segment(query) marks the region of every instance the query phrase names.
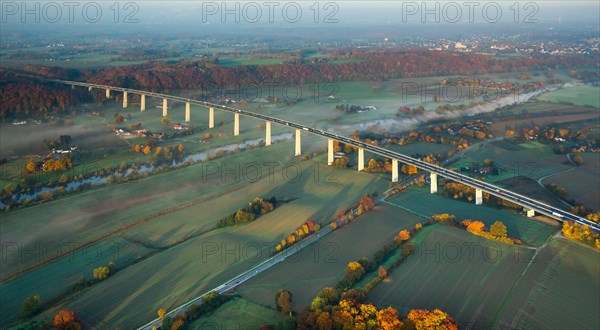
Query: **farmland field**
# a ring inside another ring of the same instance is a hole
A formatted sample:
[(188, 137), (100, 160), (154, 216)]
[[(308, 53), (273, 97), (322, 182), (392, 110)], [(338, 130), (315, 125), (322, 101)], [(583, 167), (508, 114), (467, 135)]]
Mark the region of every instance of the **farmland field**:
[[(200, 233), (212, 226), (222, 217), (235, 211), (248, 202), (248, 196), (263, 196), (267, 198), (275, 196), (282, 201), (290, 201), (286, 206), (303, 206), (305, 211), (314, 210), (308, 215), (318, 223), (326, 223), (335, 212), (354, 203), (364, 194), (375, 191), (382, 192), (389, 186), (387, 180), (364, 173), (357, 176), (353, 170), (338, 170), (326, 169), (323, 155), (311, 160), (292, 164), (297, 165), (301, 172), (297, 180), (286, 180), (285, 174), (286, 165), (282, 165), (273, 176), (273, 181), (265, 174), (262, 180), (249, 184), (248, 179), (239, 185), (240, 189), (233, 191), (228, 191), (226, 195), (216, 196), (205, 203), (196, 204), (159, 217), (152, 221), (141, 224), (124, 232), (124, 236), (153, 245), (163, 246), (183, 237)], [(225, 166), (226, 163), (218, 161), (209, 162)], [(211, 212), (204, 212), (209, 204)], [(323, 204), (324, 200), (331, 202)], [(291, 179), (292, 170), (289, 170)], [(318, 178), (315, 176), (319, 170)]]
[[(2, 214), (2, 241), (16, 242), (24, 247), (39, 245), (44, 246), (50, 243), (57, 244), (68, 242), (84, 242), (140, 218), (152, 215), (165, 209), (217, 195), (233, 187), (250, 183), (246, 180), (241, 180), (241, 173), (228, 179), (222, 177), (219, 168), (212, 174), (208, 174), (208, 164), (199, 163), (176, 171), (158, 174), (124, 184), (111, 185), (58, 199), (41, 205)], [(264, 161), (281, 161), (277, 165), (282, 166), (294, 158), (285, 144), (275, 144), (268, 150), (259, 148), (250, 152), (228, 156), (213, 165), (220, 167), (225, 158), (234, 164), (259, 164), (263, 166)], [(2, 261), (1, 274), (5, 276), (32, 263), (31, 259), (15, 261), (16, 255)], [(262, 167), (263, 178), (268, 179), (268, 170)], [(284, 178), (280, 174), (278, 183), (284, 182)], [(243, 204), (249, 202), (244, 199)]]
[(198, 320), (189, 325), (189, 329), (193, 330), (214, 329), (258, 329), (264, 325), (270, 325), (275, 326), (279, 329), (294, 329), (294, 327), (285, 327), (287, 317), (283, 314), (276, 310), (253, 303), (245, 299), (237, 297), (226, 303), (213, 313), (206, 317), (202, 317)]
[(600, 92), (600, 87), (589, 86), (585, 85), (586, 86), (579, 86), (560, 89), (546, 93), (540, 96), (539, 99), (543, 101), (574, 104), (574, 105), (589, 106), (597, 108), (600, 108), (600, 100), (598, 96)]
[(413, 237), (415, 252), (396, 269), (369, 294), (368, 300), (379, 306), (393, 306), (404, 316), (412, 309), (432, 309), (439, 308), (453, 316), (461, 328), (485, 329), (493, 322), (492, 316), (500, 306), (500, 300), (519, 278), (534, 253), (531, 249), (519, 248), (483, 239), (458, 228), (442, 225), (427, 226)]
[(584, 161), (583, 165), (571, 171), (557, 174), (543, 180), (543, 184), (554, 183), (561, 187), (565, 188), (568, 194), (568, 198), (581, 202), (593, 209), (600, 210), (600, 193), (598, 189), (600, 183), (598, 175), (598, 171), (600, 167), (600, 153), (583, 153), (578, 154), (583, 157)]
[[(115, 263), (117, 269), (124, 268), (156, 250), (119, 237), (111, 237), (80, 250), (70, 253), (66, 256), (33, 271), (27, 273), (11, 281), (0, 283), (0, 290), (0, 312), (3, 316), (2, 321), (7, 322), (12, 318), (7, 315), (17, 316), (20, 304), (26, 297), (36, 294), (44, 301), (56, 298), (70, 290), (81, 277), (85, 276), (87, 280), (91, 280), (94, 268), (107, 266), (109, 262)], [(57, 253), (63, 246), (49, 244), (45, 247), (39, 247), (32, 250), (39, 258)], [(3, 244), (11, 244), (3, 240)]]
[[(66, 303), (67, 307), (76, 308), (84, 318), (89, 317), (86, 321), (113, 327), (117, 325), (128, 328), (141, 324), (152, 318), (158, 308), (165, 308), (169, 310), (223, 283), (267, 258), (277, 242), (301, 225), (309, 217), (320, 218), (321, 214), (331, 213), (339, 207), (343, 208), (355, 203), (363, 192), (354, 182), (354, 189), (349, 190), (343, 185), (334, 200), (321, 198), (319, 203), (314, 199), (303, 198), (287, 203), (247, 225), (216, 230), (187, 241), (163, 252), (152, 256), (121, 271), (85, 291), (74, 300)], [(145, 278), (140, 278), (140, 274), (146, 274)], [(139, 304), (141, 300), (148, 304)]]
[[(541, 127), (547, 125), (589, 120), (598, 118), (598, 108), (578, 105), (564, 104), (533, 100), (528, 102), (523, 103), (509, 109), (500, 111), (495, 118), (491, 131), (493, 135), (498, 137), (505, 136), (506, 130), (524, 127), (531, 127), (536, 125)], [(572, 88), (565, 89), (566, 93)]]
[(576, 169), (568, 159), (566, 155), (554, 154), (551, 145), (534, 142), (529, 142), (518, 144), (508, 141), (501, 140), (474, 146), (466, 152), (462, 158), (451, 167), (458, 168), (471, 166), (473, 161), (482, 164), (485, 159), (491, 159), (499, 169), (499, 175), (486, 175), (485, 180), (530, 197), (562, 207), (571, 208), (566, 204), (562, 202), (542, 185), (553, 183), (565, 188), (569, 194), (568, 199), (574, 199), (596, 209), (600, 207), (598, 203), (599, 197), (597, 188), (599, 184), (597, 174), (600, 163), (600, 156), (596, 153), (583, 153), (579, 154), (584, 158), (584, 165)]
[(309, 305), (318, 292), (324, 287), (330, 286), (335, 287), (338, 281), (342, 279), (347, 263), (365, 257), (372, 259), (374, 253), (392, 242), (393, 238), (401, 229), (412, 229), (417, 222), (423, 222), (425, 219), (397, 207), (385, 204), (381, 204), (352, 222), (338, 229), (281, 263), (274, 266), (263, 273), (243, 283), (235, 290), (244, 298), (262, 305), (274, 305), (274, 299), (276, 292), (280, 289), (289, 290), (293, 296), (293, 308), (298, 312), (305, 306)]
[[(487, 176), (486, 181), (495, 182), (519, 176), (525, 176), (536, 180), (544, 176), (572, 168), (571, 164), (568, 160), (565, 155), (554, 154), (552, 150), (552, 146), (534, 142), (530, 142), (519, 144), (515, 144), (503, 141), (496, 141), (492, 143), (486, 143), (480, 147), (476, 146), (465, 153), (464, 157), (453, 166), (456, 167), (469, 166), (474, 162), (482, 164), (485, 159), (491, 159), (501, 171), (498, 176)], [(506, 166), (508, 167), (508, 171), (502, 170)]]
[(222, 66), (229, 67), (249, 65), (262, 65), (277, 64), (281, 64), (283, 60), (272, 58), (258, 58), (256, 59), (245, 57), (219, 56), (217, 64)]
[(431, 153), (434, 155), (439, 155), (437, 154), (445, 155), (449, 151), (454, 149), (453, 146), (441, 144), (433, 143), (418, 142), (416, 143), (408, 144), (403, 146), (392, 144), (383, 146), (384, 148), (407, 155), (413, 155), (418, 153), (424, 155)]
[(481, 220), (488, 228), (494, 222), (498, 220), (503, 222), (507, 228), (508, 236), (518, 238), (527, 244), (536, 246), (544, 243), (557, 229), (542, 222), (531, 219), (519, 214), (485, 205), (477, 205), (463, 201), (459, 201), (444, 197), (439, 194), (431, 195), (428, 187), (419, 188), (413, 186), (402, 193), (387, 199), (386, 203), (389, 203), (409, 210), (425, 217), (429, 217), (434, 214), (439, 213), (447, 213), (456, 215), (458, 222), (464, 219)]
[[(109, 308), (110, 303), (101, 301), (125, 290), (133, 296), (140, 294), (161, 306), (171, 308), (200, 293), (224, 282), (236, 274), (265, 259), (274, 247), (272, 243), (280, 240), (309, 218), (319, 222), (327, 222), (335, 212), (355, 204), (364, 193), (386, 190), (388, 182), (368, 174), (358, 174), (351, 170), (339, 170), (326, 180), (327, 172), (323, 170), (315, 178), (314, 166), (322, 166), (323, 156), (296, 164), (302, 175), (291, 181), (276, 171), (272, 183), (266, 174), (261, 180), (248, 186), (246, 181), (231, 179), (222, 181), (220, 175), (205, 182), (189, 183), (189, 177), (201, 175), (192, 171), (201, 169), (200, 164), (170, 173), (159, 174), (130, 184), (120, 186), (119, 192), (126, 192), (125, 186), (130, 186), (138, 192), (150, 192), (146, 197), (140, 196), (130, 203), (126, 211), (121, 209), (122, 205), (115, 201), (132, 199), (124, 195), (112, 195), (109, 187), (24, 210), (14, 213), (45, 212), (48, 208), (59, 210), (54, 203), (67, 203), (72, 199), (79, 200), (83, 208), (87, 203), (104, 201), (113, 216), (99, 227), (87, 212), (78, 218), (82, 225), (63, 228), (82, 241), (122, 224), (124, 220), (133, 222), (144, 214), (152, 214), (166, 208), (166, 200), (157, 199), (160, 193), (150, 188), (159, 184), (162, 189), (173, 189), (169, 197), (169, 206), (182, 205), (186, 206), (168, 214), (152, 217), (149, 221), (130, 228), (120, 235), (137, 244), (159, 249), (176, 241), (199, 234), (213, 227), (217, 220), (245, 205), (250, 196), (276, 196), (287, 203), (247, 226), (226, 228), (204, 234), (146, 259), (117, 273), (106, 281), (86, 290), (77, 303), (83, 313), (90, 313), (102, 304)], [(251, 248), (260, 247), (259, 257), (248, 260), (202, 260), (202, 247), (218, 243), (233, 246), (248, 244)], [(136, 301), (126, 299), (113, 310), (99, 309), (95, 315), (103, 315), (101, 320), (93, 321), (132, 325), (148, 319), (153, 314), (139, 311), (132, 314), (127, 312)], [(61, 284), (42, 299), (50, 299), (61, 290), (73, 284), (70, 279), (79, 277), (82, 270), (67, 263), (57, 280)], [(175, 270), (187, 269), (181, 279), (176, 280), (166, 271), (149, 279), (149, 283), (139, 282), (139, 274), (151, 274), (153, 269), (160, 268), (164, 270), (171, 267)], [(2, 306), (14, 312), (26, 296), (37, 293), (23, 289), (15, 299)], [(23, 237), (26, 242), (35, 241), (46, 245), (60, 241), (60, 237), (51, 242), (51, 236), (40, 234), (37, 239)], [(13, 227), (2, 235), (16, 234), (25, 224), (15, 219), (30, 219), (15, 215)], [(16, 252), (9, 264), (12, 268), (3, 267), (4, 272), (23, 267)], [(53, 263), (34, 270), (31, 274), (43, 274)], [(231, 187), (239, 189), (224, 196), (218, 195)], [(20, 281), (20, 277), (6, 283), (17, 286)], [(268, 149), (275, 157), (278, 144)], [(64, 212), (55, 215), (55, 221), (59, 221)], [(236, 155), (226, 157), (234, 164)], [(187, 168), (191, 172), (188, 177), (182, 176)], [(98, 292), (107, 293), (104, 298), (97, 297)], [(161, 281), (168, 281), (168, 286), (157, 285)], [(80, 231), (88, 226), (94, 229), (86, 232)], [(190, 263), (189, 257), (197, 256), (196, 261)], [(281, 150), (290, 151), (287, 147), (280, 144)], [(37, 221), (49, 217), (38, 215)], [(258, 148), (252, 155), (261, 155)], [(85, 274), (91, 270), (92, 265), (88, 265)], [(169, 295), (174, 290), (182, 294)], [(185, 204), (200, 199), (199, 203)], [(279, 155), (280, 162), (286, 158)], [(147, 183), (149, 188), (142, 188)]]
[(599, 252), (583, 244), (564, 239), (558, 238), (552, 240), (545, 248), (540, 251), (518, 285), (514, 289), (512, 294), (504, 302), (504, 310), (498, 314), (498, 323), (518, 328), (553, 329), (599, 329), (600, 325), (600, 276)]
[(33, 125), (17, 126), (6, 124), (0, 124), (0, 148), (1, 152), (0, 157), (4, 157), (8, 158), (13, 156), (36, 155), (36, 154), (45, 155), (49, 152), (43, 144), (43, 140), (58, 139), (60, 135), (71, 135), (76, 144), (83, 148), (95, 149), (100, 148), (107, 148), (122, 147), (127, 145), (123, 140), (107, 132), (106, 128), (96, 125), (85, 125), (85, 124), (69, 126), (68, 125), (54, 126), (48, 124), (42, 125)]

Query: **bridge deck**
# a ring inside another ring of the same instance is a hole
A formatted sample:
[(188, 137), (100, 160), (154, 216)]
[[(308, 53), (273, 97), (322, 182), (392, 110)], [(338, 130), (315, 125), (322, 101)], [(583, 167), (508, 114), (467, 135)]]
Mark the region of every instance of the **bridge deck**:
[(420, 169), (470, 186), (534, 211), (560, 221), (572, 221), (589, 226), (593, 230), (600, 232), (600, 224), (572, 214), (559, 208), (541, 202), (500, 187), (446, 169), (400, 153), (391, 151), (384, 148), (368, 144), (329, 132), (289, 121), (227, 106), (193, 99), (159, 93), (138, 90), (97, 84), (53, 79), (52, 81), (63, 84), (118, 91), (155, 97), (175, 101), (186, 102), (205, 107), (210, 107), (287, 126), (303, 130), (309, 133), (333, 139), (346, 144), (361, 148), (378, 155), (412, 165)]

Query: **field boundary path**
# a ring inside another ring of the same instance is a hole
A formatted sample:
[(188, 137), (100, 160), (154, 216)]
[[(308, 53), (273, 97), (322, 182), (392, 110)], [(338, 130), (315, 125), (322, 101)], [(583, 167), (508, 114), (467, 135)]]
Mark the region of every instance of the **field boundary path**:
[[(569, 163), (573, 165), (573, 167), (565, 170), (547, 175), (537, 180), (537, 181), (540, 186), (554, 195), (542, 182), (545, 179), (556, 175), (561, 174), (572, 171), (578, 168), (578, 167), (572, 160), (569, 153), (568, 155), (567, 153), (566, 157), (569, 162)], [(564, 204), (570, 208), (574, 207), (573, 206), (561, 198), (560, 197), (559, 199), (557, 195), (558, 200), (559, 200)]]

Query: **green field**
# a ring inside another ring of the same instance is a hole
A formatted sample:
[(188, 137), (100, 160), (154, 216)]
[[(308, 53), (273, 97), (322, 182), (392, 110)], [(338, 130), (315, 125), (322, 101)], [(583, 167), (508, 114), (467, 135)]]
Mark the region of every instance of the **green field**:
[(535, 258), (519, 283), (514, 288), (511, 295), (503, 300), (504, 310), (497, 314), (499, 324), (508, 325), (512, 328), (547, 329), (600, 329), (600, 272), (600, 256), (598, 251), (579, 243), (564, 239), (558, 238), (552, 240)]
[[(358, 201), (362, 194), (375, 191), (382, 192), (388, 187), (388, 182), (385, 178), (377, 177), (364, 173), (357, 176), (353, 169), (341, 170), (335, 170), (324, 167), (325, 158), (320, 156), (311, 160), (292, 164), (297, 165), (301, 172), (296, 180), (287, 180), (285, 172), (292, 179), (293, 167), (278, 167), (271, 180), (267, 174), (267, 169), (263, 168), (265, 174), (263, 179), (254, 183), (247, 180), (240, 182), (237, 189), (221, 196), (216, 196), (205, 203), (201, 203), (175, 211), (167, 215), (158, 217), (155, 220), (138, 225), (124, 232), (125, 236), (152, 246), (162, 247), (169, 244), (175, 240), (201, 233), (211, 227), (222, 217), (235, 211), (247, 202), (251, 196), (260, 196), (269, 197), (274, 196), (283, 201), (291, 201), (281, 206), (287, 208), (290, 216), (307, 212), (312, 219), (319, 223), (326, 223), (335, 212)], [(225, 166), (231, 162), (218, 160), (210, 163)], [(210, 204), (210, 212), (205, 211)], [(323, 204), (327, 200), (331, 202)]]
[(586, 86), (578, 86), (560, 89), (543, 94), (537, 99), (544, 101), (560, 103), (568, 103), (570, 104), (600, 108), (600, 87), (589, 86), (585, 85)]
[[(276, 171), (271, 182), (267, 174), (258, 182), (237, 181), (232, 177), (222, 182), (219, 174), (202, 183), (200, 172), (202, 164), (195, 165), (173, 172), (156, 175), (128, 184), (104, 188), (9, 214), (6, 220), (11, 224), (1, 234), (21, 237), (24, 242), (43, 246), (53, 243), (84, 241), (118, 226), (178, 205), (186, 206), (162, 216), (154, 216), (149, 221), (124, 231), (120, 235), (143, 246), (159, 249), (178, 240), (197, 235), (213, 227), (217, 220), (243, 206), (254, 196), (276, 197), (288, 202), (248, 226), (226, 228), (201, 235), (120, 271), (113, 277), (87, 290), (72, 305), (89, 317), (90, 323), (105, 322), (131, 326), (149, 320), (153, 314), (146, 309), (128, 313), (133, 306), (140, 306), (139, 300), (122, 300), (118, 306), (105, 300), (123, 292), (129, 292), (128, 296), (144, 296), (143, 301), (155, 301), (156, 305), (171, 308), (202, 292), (218, 285), (267, 257), (276, 243), (309, 218), (321, 223), (327, 222), (335, 212), (355, 204), (364, 193), (386, 190), (389, 182), (366, 173), (358, 174), (352, 170), (341, 170), (331, 173), (322, 168), (316, 177), (315, 166), (323, 166), (324, 157), (314, 159), (296, 164), (301, 174), (292, 180), (292, 171), (288, 177)], [(260, 257), (249, 260), (222, 260), (216, 257), (208, 261), (198, 258), (204, 246), (222, 243), (231, 246), (260, 247)], [(277, 148), (286, 152), (290, 149), (282, 143), (268, 148), (260, 148), (251, 153), (240, 153), (223, 159), (228, 164), (283, 160), (287, 157), (276, 153)], [(49, 299), (74, 283), (71, 278), (78, 278), (82, 271), (80, 264), (66, 264), (57, 279), (44, 284), (56, 286), (42, 299)], [(15, 313), (24, 297), (38, 293), (32, 290), (18, 290), (13, 299), (2, 304), (7, 311)], [(2, 270), (7, 274), (24, 266), (16, 252)], [(36, 222), (51, 219), (52, 226), (47, 221), (38, 234), (26, 231), (27, 219)], [(21, 282), (22, 276), (5, 284), (12, 288), (28, 288)], [(53, 267), (54, 263), (34, 270), (31, 276), (40, 276)], [(139, 281), (140, 274), (152, 274), (159, 268), (163, 270), (146, 281)], [(66, 214), (60, 203), (78, 206)], [(73, 218), (72, 223), (60, 225), (66, 217)], [(238, 188), (222, 196), (220, 194), (232, 187)], [(186, 269), (179, 277), (172, 275)], [(99, 215), (92, 210), (103, 210)], [(191, 205), (184, 203), (197, 202)]]
[(428, 155), (430, 152), (434, 155), (442, 154), (440, 155), (446, 155), (448, 151), (455, 150), (453, 146), (441, 144), (433, 143), (419, 142), (401, 146), (394, 144), (384, 145), (385, 148), (393, 151), (402, 153), (406, 155), (413, 155), (419, 153), (423, 155)]
[(541, 127), (560, 124), (577, 122), (591, 124), (598, 116), (598, 109), (587, 106), (568, 104), (555, 103), (536, 99), (530, 99), (529, 101), (506, 107), (495, 113), (489, 118), (493, 120), (491, 133), (497, 137), (505, 136), (506, 130), (512, 130), (527, 127), (531, 127), (536, 126)]
[(480, 238), (458, 228), (441, 225), (427, 226), (413, 237), (415, 248), (413, 254), (396, 269), (369, 294), (368, 300), (379, 306), (392, 306), (398, 309), (400, 315), (405, 315), (412, 309), (433, 309), (438, 308), (450, 314), (459, 324), (459, 328), (487, 329), (490, 324), (494, 313), (500, 308), (501, 299), (519, 278), (534, 253), (532, 249), (518, 248)]
[(359, 63), (365, 61), (362, 59), (347, 58), (345, 59), (337, 59), (330, 62), (334, 64), (338, 64), (353, 63)]
[[(520, 144), (514, 144), (510, 142), (502, 141), (495, 141), (491, 143), (486, 143), (469, 149), (461, 159), (451, 167), (459, 168), (472, 165), (472, 162), (477, 162), (481, 167), (484, 160), (489, 159), (493, 161), (500, 170), (499, 175), (488, 175), (485, 180), (493, 183), (521, 176), (536, 180), (548, 175), (572, 168), (565, 155), (554, 154), (552, 150), (552, 145), (548, 145), (535, 142), (528, 142)], [(503, 170), (506, 166), (509, 170)]]
[(260, 58), (256, 59), (245, 57), (219, 56), (217, 64), (219, 65), (227, 67), (243, 66), (248, 65), (261, 65), (278, 64), (282, 64), (282, 60), (273, 58)]
[(387, 199), (386, 203), (389, 203), (409, 210), (425, 217), (429, 217), (434, 214), (443, 213), (455, 214), (458, 222), (464, 219), (479, 220), (485, 223), (488, 228), (494, 222), (498, 220), (503, 222), (507, 228), (508, 236), (520, 239), (525, 243), (530, 245), (537, 246), (543, 244), (557, 229), (545, 223), (528, 218), (522, 215), (516, 214), (509, 211), (496, 208), (486, 205), (477, 205), (463, 201), (459, 201), (444, 197), (440, 194), (431, 195), (428, 187), (419, 188), (413, 186), (404, 192)]
[[(79, 279), (84, 275), (89, 282), (92, 278), (94, 268), (107, 266), (109, 262), (115, 263), (117, 269), (124, 268), (156, 250), (122, 238), (114, 236), (89, 246), (81, 250), (70, 253), (66, 256), (33, 271), (27, 273), (13, 280), (0, 284), (0, 313), (2, 317), (1, 324), (6, 326), (6, 322), (13, 321), (19, 312), (20, 304), (26, 297), (33, 295), (39, 295), (43, 302), (48, 301), (68, 292)], [(40, 246), (31, 250), (40, 257), (52, 255), (58, 251), (57, 246)], [(66, 244), (60, 247), (65, 248)]]
[[(182, 204), (206, 200), (234, 187), (244, 187), (251, 183), (247, 178), (242, 179), (242, 168), (248, 168), (248, 178), (252, 179), (254, 174), (249, 167), (256, 163), (260, 165), (263, 181), (269, 182), (268, 168), (263, 162), (275, 162), (277, 165), (274, 177), (278, 181), (271, 185), (262, 185), (264, 193), (268, 194), (273, 187), (286, 182), (286, 178), (281, 173), (283, 166), (294, 159), (287, 143), (278, 143), (268, 149), (262, 148), (229, 156), (209, 163), (198, 163), (176, 171), (157, 174), (124, 184), (111, 185), (62, 198), (37, 206), (2, 214), (2, 241), (15, 241), (22, 247), (73, 242), (82, 243), (142, 217), (146, 217)], [(3, 260), (0, 275), (5, 276), (34, 262), (34, 258), (20, 259), (18, 253)], [(238, 164), (239, 172), (228, 177), (220, 169), (225, 161)], [(215, 217), (201, 226), (194, 224), (195, 230), (206, 230), (219, 219)], [(248, 202), (250, 197), (246, 196), (243, 201), (236, 200), (237, 204), (229, 204), (229, 211), (233, 211)], [(304, 181), (311, 175), (306, 171)]]
[(584, 165), (576, 169), (568, 160), (567, 156), (553, 153), (552, 145), (535, 142), (529, 142), (518, 144), (503, 140), (476, 145), (467, 151), (461, 159), (451, 166), (458, 169), (469, 166), (476, 161), (481, 167), (485, 159), (491, 159), (499, 169), (499, 175), (489, 175), (485, 176), (486, 181), (559, 207), (571, 208), (542, 186), (549, 183), (555, 183), (566, 189), (569, 195), (567, 199), (574, 199), (596, 209), (600, 208), (598, 190), (598, 169), (600, 165), (600, 156), (596, 153), (582, 153), (584, 160)]
[[(338, 209), (347, 207), (356, 202), (360, 195), (370, 190), (355, 180), (351, 183), (339, 185), (337, 194), (328, 193), (329, 199), (319, 195), (321, 189), (315, 188), (311, 193), (306, 191), (300, 192), (303, 196), (278, 208), (272, 212), (245, 226), (221, 229), (196, 237), (136, 264), (116, 274), (107, 280), (92, 287), (66, 306), (77, 309), (90, 323), (131, 328), (153, 318), (157, 309), (162, 307), (168, 310), (177, 306), (200, 294), (221, 284), (268, 257), (276, 243), (302, 224), (309, 217), (317, 219), (328, 218)], [(216, 252), (210, 253), (214, 247)]]
[(259, 275), (243, 283), (236, 290), (244, 298), (262, 305), (274, 305), (274, 299), (276, 292), (280, 289), (289, 290), (293, 296), (293, 307), (298, 313), (304, 307), (310, 305), (311, 301), (323, 287), (334, 286), (342, 279), (347, 263), (365, 257), (372, 259), (374, 253), (392, 242), (394, 237), (401, 229), (412, 229), (417, 222), (423, 222), (425, 219), (393, 206), (382, 204), (345, 226), (322, 238), (316, 243), (302, 250), (296, 255), (289, 257), (286, 261), (276, 265)]
[(264, 325), (269, 325), (277, 327), (277, 329), (291, 329), (285, 327), (287, 317), (283, 314), (276, 310), (253, 303), (245, 299), (237, 297), (226, 303), (213, 313), (206, 317), (202, 317), (198, 320), (190, 324), (189, 329), (195, 330), (208, 329), (258, 329)]
[[(134, 60), (122, 61), (113, 59), (118, 58), (119, 54), (95, 54), (89, 53), (70, 56), (61, 56), (50, 54), (48, 58), (53, 58), (53, 60), (39, 59), (23, 59), (3, 58), (2, 61), (2, 66), (7, 67), (40, 66), (57, 66), (69, 69), (77, 69), (100, 68), (118, 66), (134, 65), (149, 62), (149, 60)], [(163, 57), (152, 59), (153, 61), (176, 62), (190, 60), (194, 60), (193, 55), (173, 57)]]
[(583, 156), (584, 161), (583, 165), (571, 171), (557, 174), (549, 177), (543, 180), (543, 184), (554, 183), (561, 187), (565, 188), (568, 194), (568, 199), (573, 199), (584, 204), (589, 207), (596, 210), (600, 209), (600, 192), (598, 188), (600, 184), (598, 173), (600, 166), (600, 153), (582, 153), (577, 155)]

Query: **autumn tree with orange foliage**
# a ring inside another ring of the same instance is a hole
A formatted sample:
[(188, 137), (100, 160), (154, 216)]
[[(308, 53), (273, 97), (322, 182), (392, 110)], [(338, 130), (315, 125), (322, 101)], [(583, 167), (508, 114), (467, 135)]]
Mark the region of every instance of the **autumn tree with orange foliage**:
[[(333, 329), (383, 329), (387, 330), (406, 329), (458, 329), (455, 321), (447, 314), (437, 309), (432, 312), (425, 310), (414, 310), (409, 313), (409, 318), (401, 320), (398, 312), (394, 307), (381, 308), (365, 302), (365, 294), (353, 289), (343, 292), (339, 301), (333, 288), (325, 288), (314, 300), (310, 308), (305, 308), (296, 318), (298, 329), (318, 329), (322, 330)], [(325, 295), (323, 291), (327, 291)]]
[(406, 174), (409, 175), (413, 175), (418, 174), (419, 170), (415, 166), (411, 165), (404, 164), (401, 168), (401, 172)]
[(598, 249), (600, 249), (600, 235), (590, 230), (589, 226), (585, 225), (581, 225), (575, 222), (565, 221), (563, 223), (562, 232), (565, 237), (571, 239), (585, 243), (589, 245), (594, 246)]
[(78, 316), (74, 310), (68, 310), (64, 309), (59, 311), (55, 315), (53, 319), (53, 328), (60, 330), (73, 329), (73, 330), (77, 329), (81, 329), (81, 325), (80, 325)]
[(151, 146), (149, 145), (145, 145), (147, 146), (144, 146), (143, 150), (142, 150), (144, 154), (145, 155), (149, 155), (151, 152)]
[(380, 162), (373, 158), (371, 158), (368, 163), (366, 170), (367, 170), (370, 172), (381, 172), (385, 169), (384, 168)]
[(386, 308), (378, 311), (376, 315), (376, 319), (381, 329), (386, 330), (391, 330), (398, 329), (402, 324), (399, 319), (398, 311), (390, 306)]
[(382, 266), (380, 266), (378, 270), (378, 277), (382, 279), (386, 278), (388, 276), (388, 272), (386, 268)]
[(472, 233), (478, 233), (484, 231), (485, 225), (483, 222), (479, 221), (464, 220), (460, 223), (467, 228), (466, 229), (466, 230)]
[(360, 279), (364, 276), (365, 272), (365, 270), (363, 266), (358, 262), (354, 261), (348, 263), (346, 270), (346, 279), (352, 283)]
[(411, 310), (408, 315), (407, 319), (412, 322), (417, 330), (426, 330), (430, 329), (443, 330), (458, 330), (458, 325), (451, 316), (444, 312), (438, 309), (431, 311), (424, 309), (422, 310)]
[(502, 242), (508, 244), (521, 244), (520, 240), (507, 237), (506, 232), (506, 227), (501, 221), (497, 221), (490, 227), (494, 230), (486, 231), (484, 223), (480, 221), (465, 219), (460, 224), (465, 227), (467, 231), (475, 235), (480, 236), (485, 238)]
[(135, 152), (136, 153), (140, 153), (142, 148), (139, 144), (135, 144), (131, 146), (131, 150)]
[(373, 209), (375, 205), (374, 202), (373, 198), (367, 195), (366, 195), (362, 197), (359, 203), (359, 205), (361, 205), (363, 206), (365, 211), (367, 211)]
[(275, 247), (275, 252), (278, 252), (294, 244), (303, 239), (308, 235), (320, 230), (320, 225), (314, 223), (314, 220), (308, 219), (304, 224), (299, 227), (290, 235), (279, 244)]
[(401, 230), (396, 237), (396, 240), (399, 241), (407, 241), (409, 238), (410, 240), (410, 232), (407, 230)]
[(456, 222), (456, 217), (455, 215), (447, 214), (435, 214), (431, 216), (431, 219), (436, 222), (439, 222), (445, 224), (454, 224), (455, 220)]
[(26, 166), (26, 171), (29, 173), (34, 173), (36, 168), (36, 165), (32, 158), (30, 159)]
[(72, 168), (72, 161), (70, 157), (63, 157), (57, 160), (51, 159), (46, 160), (42, 166), (42, 171), (45, 172), (54, 172), (68, 169)]

